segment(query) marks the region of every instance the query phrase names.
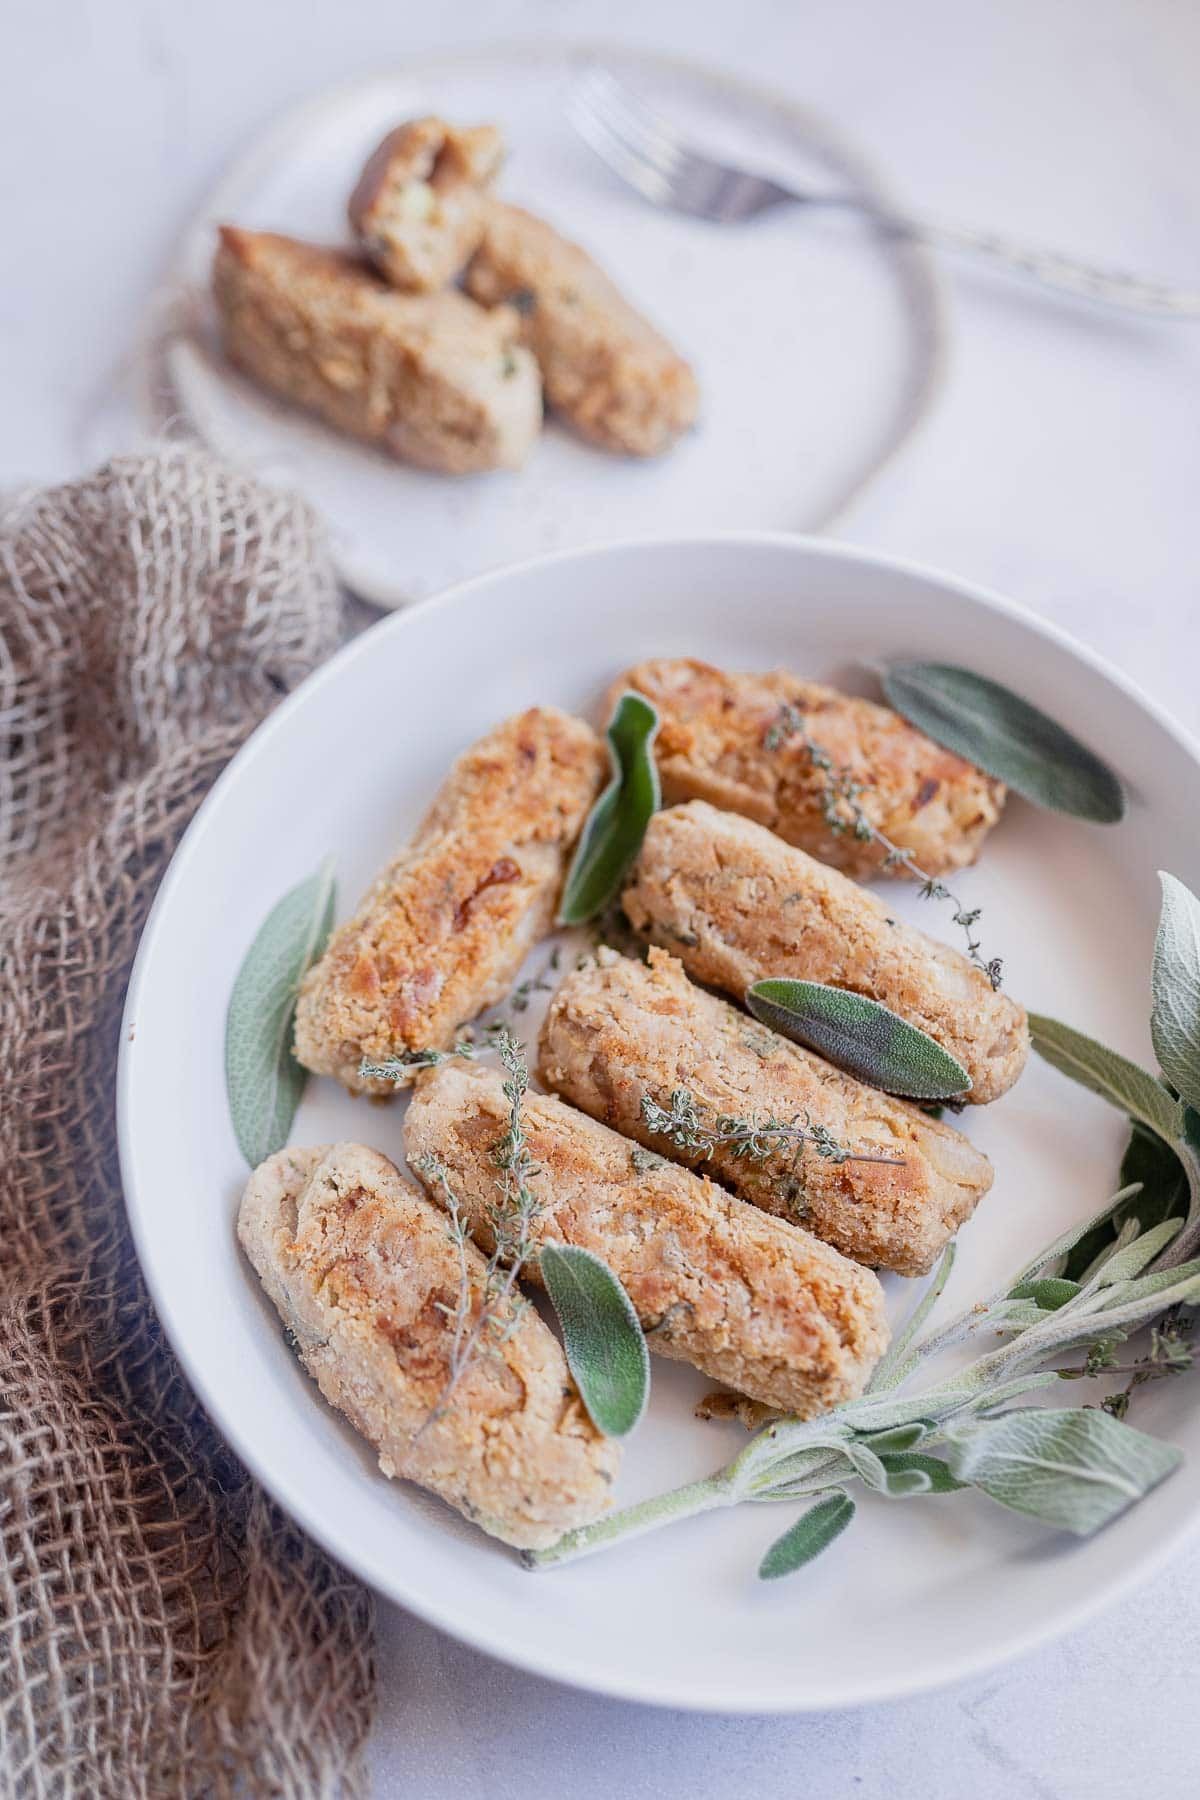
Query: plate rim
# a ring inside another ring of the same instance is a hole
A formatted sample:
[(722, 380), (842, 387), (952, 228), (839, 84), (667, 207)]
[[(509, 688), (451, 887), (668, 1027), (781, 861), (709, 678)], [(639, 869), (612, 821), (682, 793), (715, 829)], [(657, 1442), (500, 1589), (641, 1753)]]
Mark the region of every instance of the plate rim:
[(118, 1043), (116, 1122), (122, 1196), (142, 1278), (172, 1352), (215, 1429), (272, 1499), (338, 1563), (380, 1596), (483, 1654), (569, 1688), (614, 1699), (714, 1716), (786, 1716), (849, 1711), (944, 1690), (1021, 1659), (1073, 1633), (1162, 1571), (1171, 1558), (1200, 1532), (1200, 1505), (1099, 1590), (1090, 1591), (996, 1647), (948, 1662), (937, 1658), (919, 1672), (879, 1677), (844, 1698), (802, 1692), (783, 1705), (774, 1699), (725, 1706), (672, 1681), (666, 1668), (653, 1691), (560, 1659), (551, 1660), (527, 1643), (475, 1624), (461, 1604), (444, 1607), (402, 1593), (403, 1578), (387, 1585), (333, 1539), (304, 1493), (284, 1495), (243, 1434), (225, 1422), (223, 1401), (188, 1351), (175, 1340), (169, 1297), (161, 1289), (142, 1227), (148, 1213), (135, 1191), (133, 1139), (133, 1060), (129, 1038), (167, 904), (184, 881), (197, 843), (246, 766), (312, 691), (337, 680), (359, 657), (376, 650), (380, 634), (400, 635), (428, 609), (449, 610), (481, 588), (543, 569), (648, 549), (689, 553), (713, 546), (794, 551), (909, 577), (949, 589), (970, 605), (1014, 621), (1053, 643), (1124, 693), (1176, 742), (1200, 771), (1200, 739), (1109, 659), (1024, 603), (922, 561), (839, 540), (783, 531), (732, 531), (644, 534), (556, 551), (484, 571), (411, 606), (389, 613), (343, 645), (277, 704), (240, 745), (200, 803), (171, 856), (143, 925), (127, 988)]
[[(687, 77), (769, 109), (835, 159), (856, 190), (882, 210), (898, 205), (889, 174), (868, 148), (847, 134), (820, 109), (773, 81), (739, 73), (700, 56), (602, 38), (512, 38), (424, 53), (369, 73), (350, 76), (308, 92), (277, 111), (239, 144), (192, 209), (171, 246), (156, 294), (144, 311), (136, 336), (131, 380), (137, 414), (151, 431), (182, 427), (218, 455), (239, 454), (207, 400), (195, 404), (196, 381), (176, 370), (199, 353), (194, 343), (195, 309), (201, 299), (188, 285), (187, 272), (196, 232), (215, 215), (236, 210), (247, 187), (253, 189), (293, 141), (332, 106), (430, 69), (478, 66), (497, 59), (546, 61), (594, 58), (636, 64)], [(953, 285), (942, 261), (925, 241), (913, 237), (894, 242), (893, 282), (908, 320), (910, 358), (907, 386), (874, 442), (870, 461), (859, 465), (796, 535), (811, 536), (829, 529), (885, 474), (927, 426), (944, 392), (952, 345)], [(331, 531), (331, 555), (338, 577), (359, 598), (384, 610), (398, 610), (438, 596), (414, 597), (401, 581), (380, 581)], [(165, 382), (172, 404), (164, 408), (157, 389)]]

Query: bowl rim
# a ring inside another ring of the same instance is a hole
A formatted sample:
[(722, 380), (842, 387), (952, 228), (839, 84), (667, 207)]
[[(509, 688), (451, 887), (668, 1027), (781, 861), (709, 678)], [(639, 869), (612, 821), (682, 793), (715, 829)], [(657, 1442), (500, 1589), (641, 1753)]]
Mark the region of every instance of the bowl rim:
[(1024, 603), (920, 561), (833, 539), (783, 531), (727, 531), (645, 534), (552, 552), (486, 570), (409, 607), (386, 614), (340, 648), (287, 695), (249, 734), (208, 790), (176, 846), (144, 923), (131, 972), (120, 1029), (116, 1089), (118, 1155), (125, 1209), (142, 1276), (173, 1353), (214, 1426), (266, 1493), (335, 1560), (377, 1593), (481, 1653), (569, 1688), (620, 1700), (720, 1716), (782, 1716), (848, 1711), (945, 1689), (1025, 1657), (1083, 1626), (1157, 1573), (1200, 1529), (1200, 1505), (1097, 1591), (1090, 1591), (1011, 1637), (1003, 1646), (941, 1662), (936, 1657), (914, 1673), (880, 1677), (844, 1699), (799, 1694), (783, 1705), (774, 1699), (723, 1706), (672, 1682), (668, 1669), (653, 1695), (616, 1676), (598, 1676), (583, 1664), (568, 1665), (473, 1621), (461, 1607), (440, 1608), (380, 1580), (332, 1531), (304, 1493), (286, 1492), (240, 1430), (227, 1424), (222, 1396), (172, 1330), (170, 1298), (161, 1288), (149, 1249), (144, 1210), (134, 1176), (131, 1030), (163, 916), (177, 889), (187, 878), (194, 849), (224, 797), (252, 759), (314, 691), (337, 681), (358, 658), (376, 652), (381, 635), (398, 636), (431, 610), (449, 611), (481, 589), (548, 569), (647, 551), (688, 554), (716, 547), (767, 550), (854, 564), (939, 586), (972, 606), (1007, 619), (1062, 649), (1134, 701), (1200, 769), (1200, 740), (1114, 664)]

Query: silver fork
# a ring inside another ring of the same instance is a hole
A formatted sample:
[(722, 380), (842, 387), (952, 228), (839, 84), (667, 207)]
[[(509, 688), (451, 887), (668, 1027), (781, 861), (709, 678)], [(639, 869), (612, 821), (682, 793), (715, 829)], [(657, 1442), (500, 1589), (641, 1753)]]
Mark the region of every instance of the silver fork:
[(972, 252), (1039, 281), (1044, 286), (1079, 297), (1166, 318), (1200, 317), (1200, 288), (1172, 286), (1090, 264), (1052, 251), (1020, 245), (996, 234), (879, 208), (863, 195), (801, 190), (712, 158), (685, 143), (671, 125), (602, 66), (592, 64), (575, 85), (568, 104), (569, 117), (578, 132), (609, 168), (651, 203), (722, 224), (741, 222), (784, 203), (864, 211), (878, 228), (927, 244)]

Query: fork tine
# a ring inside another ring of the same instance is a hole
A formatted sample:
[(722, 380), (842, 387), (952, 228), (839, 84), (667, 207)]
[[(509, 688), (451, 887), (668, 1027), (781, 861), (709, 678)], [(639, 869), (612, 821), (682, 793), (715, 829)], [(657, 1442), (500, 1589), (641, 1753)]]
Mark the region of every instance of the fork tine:
[(687, 160), (699, 160), (694, 152), (682, 142), (670, 126), (601, 66), (593, 64), (579, 85), (586, 104), (631, 147), (669, 176), (677, 171), (681, 163)]
[(673, 191), (670, 180), (623, 140), (590, 106), (580, 103), (573, 95), (569, 103), (569, 116), (579, 134), (614, 173), (655, 205), (668, 205), (672, 203)]

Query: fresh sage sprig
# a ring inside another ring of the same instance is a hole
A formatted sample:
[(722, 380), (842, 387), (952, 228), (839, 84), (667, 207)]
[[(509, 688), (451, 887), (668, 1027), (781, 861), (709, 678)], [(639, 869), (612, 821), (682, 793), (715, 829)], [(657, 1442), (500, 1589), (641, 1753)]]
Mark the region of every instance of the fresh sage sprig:
[(1000, 684), (954, 665), (905, 661), (886, 665), (880, 678), (889, 704), (935, 742), (965, 758), (1040, 806), (1099, 823), (1117, 823), (1125, 813), (1125, 794), (1119, 778), (1100, 758), (1042, 711)]
[(746, 1008), (763, 1024), (818, 1053), (837, 1067), (886, 1092), (914, 1099), (933, 1101), (957, 1098), (971, 1090), (971, 1079), (962, 1065), (930, 1036), (871, 998), (821, 983), (771, 977), (752, 984), (745, 993)]
[(336, 900), (333, 858), (327, 858), (315, 873), (286, 894), (271, 911), (257, 933), (239, 969), (230, 998), (226, 1019), (225, 1058), (227, 1099), (235, 1137), (248, 1164), (253, 1168), (286, 1144), (307, 1077), (292, 1051), (292, 1031), (297, 997), (304, 974), (323, 952), (331, 929)]
[[(1200, 1249), (1200, 1112), (1192, 1099), (1200, 1094), (1200, 903), (1183, 883), (1163, 873), (1163, 901), (1152, 966), (1151, 1037), (1171, 1085), (1093, 1039), (1056, 1020), (1032, 1013), (1029, 1022), (1034, 1049), (1055, 1067), (1127, 1114), (1135, 1127), (1122, 1167), (1123, 1178), (1140, 1182), (1141, 1193), (1106, 1228), (1110, 1237), (1139, 1224), (1143, 1228), (1158, 1224), (1171, 1211), (1185, 1221), (1167, 1256), (1168, 1262), (1184, 1261)], [(1095, 1256), (1105, 1238), (1103, 1229), (1087, 1247)]]
[[(1169, 1308), (1200, 1303), (1200, 1259), (1166, 1270), (1152, 1266), (1181, 1229), (1179, 1219), (1110, 1244), (1087, 1283), (1065, 1282), (1060, 1268), (1073, 1247), (1129, 1196), (1120, 1193), (1095, 1216), (1063, 1233), (986, 1300), (921, 1338), (906, 1331), (863, 1395), (808, 1423), (785, 1417), (762, 1428), (733, 1461), (717, 1473), (565, 1534), (554, 1546), (522, 1557), (529, 1568), (551, 1567), (697, 1513), (730, 1505), (835, 1498), (856, 1482), (897, 1500), (976, 1487), (1002, 1504), (1059, 1528), (1085, 1536), (1124, 1511), (1178, 1467), (1181, 1454), (1096, 1409), (1013, 1409), (1008, 1404), (1078, 1374), (1055, 1366), (1062, 1355), (1128, 1337)], [(762, 1573), (768, 1578), (801, 1565), (834, 1537), (822, 1521), (850, 1523), (844, 1508), (830, 1508), (805, 1532), (794, 1527), (768, 1551)], [(946, 1349), (983, 1338), (998, 1333), (1002, 1342), (941, 1378), (906, 1395), (897, 1391)], [(952, 1259), (949, 1251), (932, 1282), (935, 1295), (944, 1283)]]
[(641, 1420), (649, 1397), (650, 1369), (645, 1338), (629, 1297), (607, 1264), (592, 1252), (575, 1245), (547, 1244), (540, 1249), (538, 1260), (542, 1278), (562, 1329), (568, 1364), (590, 1417), (605, 1437), (622, 1438)]
[(641, 696), (629, 691), (620, 698), (607, 731), (612, 769), (611, 780), (592, 808), (584, 826), (565, 884), (559, 914), (560, 925), (580, 925), (598, 916), (617, 897), (628, 870), (639, 852), (650, 818), (660, 805), (660, 782), (652, 748), (659, 721), (655, 707)]

